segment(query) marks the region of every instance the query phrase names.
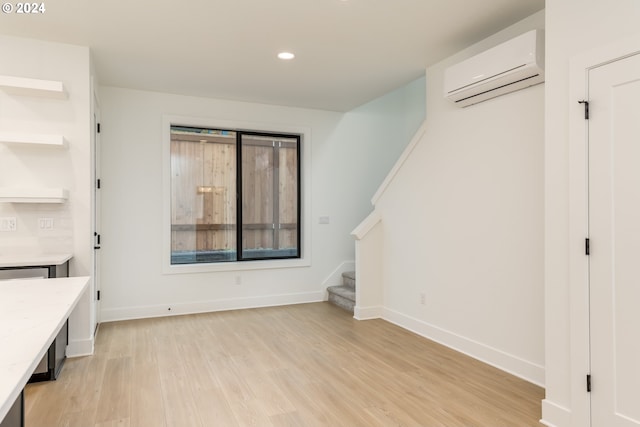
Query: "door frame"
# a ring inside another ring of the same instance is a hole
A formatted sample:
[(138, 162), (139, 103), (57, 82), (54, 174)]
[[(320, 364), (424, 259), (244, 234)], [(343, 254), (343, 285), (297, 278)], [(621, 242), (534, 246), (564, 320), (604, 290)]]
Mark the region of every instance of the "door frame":
[(590, 412), (591, 408), (590, 396), (586, 389), (586, 375), (590, 373), (589, 258), (585, 254), (585, 240), (588, 236), (589, 227), (588, 208), (588, 121), (584, 119), (584, 107), (577, 101), (589, 99), (589, 71), (596, 68), (640, 53), (640, 35), (622, 39), (610, 44), (593, 49), (573, 58), (570, 63), (569, 122), (569, 254), (570, 345), (571, 387), (571, 426), (591, 426)]
[(91, 210), (92, 216), (91, 220), (92, 228), (91, 238), (92, 248), (92, 260), (91, 265), (93, 282), (93, 286), (91, 299), (92, 303), (92, 333), (95, 340), (95, 335), (101, 319), (101, 304), (97, 297), (101, 289), (100, 272), (100, 251), (96, 249), (96, 239), (94, 233), (101, 233), (101, 198), (97, 184), (97, 180), (100, 179), (101, 163), (101, 153), (100, 136), (97, 127), (101, 119), (100, 101), (97, 91), (97, 85), (94, 78), (92, 77), (91, 91), (92, 95), (91, 106), (91, 124), (92, 168), (91, 205)]

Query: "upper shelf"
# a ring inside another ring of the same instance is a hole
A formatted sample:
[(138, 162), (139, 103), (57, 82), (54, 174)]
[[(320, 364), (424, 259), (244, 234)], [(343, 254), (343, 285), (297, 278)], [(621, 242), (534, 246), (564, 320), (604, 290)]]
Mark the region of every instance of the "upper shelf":
[(68, 198), (68, 191), (65, 189), (53, 188), (31, 188), (27, 189), (21, 188), (0, 188), (0, 202), (17, 203), (64, 203)]
[(64, 87), (63, 83), (59, 81), (44, 80), (11, 76), (6, 76), (0, 75), (0, 88), (9, 93), (20, 95), (46, 97), (58, 99), (64, 99), (68, 97)]
[(16, 144), (28, 146), (44, 146), (64, 148), (66, 147), (67, 143), (65, 139), (62, 135), (22, 134), (0, 133), (0, 143), (11, 144)]

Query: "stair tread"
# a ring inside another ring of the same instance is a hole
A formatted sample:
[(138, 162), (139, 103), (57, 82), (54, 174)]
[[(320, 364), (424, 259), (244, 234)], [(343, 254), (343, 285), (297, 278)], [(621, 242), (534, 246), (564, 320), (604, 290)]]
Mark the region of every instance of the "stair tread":
[(348, 286), (344, 285), (339, 285), (341, 286), (331, 286), (327, 288), (328, 293), (333, 293), (340, 296), (344, 298), (355, 302), (355, 290), (352, 288)]

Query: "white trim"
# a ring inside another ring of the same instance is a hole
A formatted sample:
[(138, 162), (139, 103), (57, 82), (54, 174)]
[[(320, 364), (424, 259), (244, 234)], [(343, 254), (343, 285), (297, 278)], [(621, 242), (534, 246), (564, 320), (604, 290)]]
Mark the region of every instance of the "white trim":
[(533, 363), (498, 349), (435, 326), (423, 321), (384, 307), (383, 319), (395, 324), (424, 337), (432, 340), (481, 361), (544, 388), (544, 366)]
[(112, 309), (103, 309), (101, 313), (102, 323), (124, 320), (171, 316), (222, 311), (297, 304), (319, 302), (324, 301), (324, 291), (315, 291), (317, 292), (298, 293), (252, 297), (214, 300), (188, 303), (156, 305), (152, 306), (146, 306), (128, 307)]
[(584, 108), (576, 101), (587, 99), (587, 73), (584, 67), (579, 71), (572, 66), (571, 76), (575, 77), (578, 73), (580, 78), (572, 78), (569, 98), (570, 130), (569, 157), (569, 282), (570, 306), (569, 310), (570, 344), (571, 353), (570, 372), (571, 407), (575, 415), (582, 419), (583, 425), (589, 425), (590, 415), (590, 400), (588, 394), (584, 392), (584, 376), (590, 371), (589, 352), (589, 294), (588, 290), (589, 270), (588, 258), (584, 253), (585, 240), (588, 236), (588, 192), (587, 181), (588, 177), (587, 150), (587, 130), (588, 124), (584, 119)]
[[(232, 271), (237, 271), (307, 267), (311, 265), (312, 253), (312, 233), (311, 202), (312, 178), (311, 161), (312, 143), (311, 128), (302, 126), (223, 120), (212, 118), (163, 115), (162, 120), (162, 145), (163, 157), (162, 174), (163, 196), (163, 222), (162, 273), (167, 274), (181, 274)], [(171, 223), (170, 150), (170, 134), (169, 130), (171, 125), (178, 125), (227, 129), (249, 130), (297, 134), (301, 135), (301, 179), (302, 193), (301, 208), (302, 258), (294, 259), (242, 262), (232, 262), (205, 264), (171, 265), (170, 259), (171, 235), (169, 224)]]
[(350, 271), (355, 271), (355, 261), (351, 260), (349, 261), (345, 261), (340, 264), (333, 272), (328, 275), (322, 283), (323, 287), (333, 286), (342, 284), (342, 273)]
[(306, 257), (299, 259), (269, 260), (262, 260), (246, 262), (231, 262), (204, 264), (196, 264), (170, 265), (169, 256), (163, 253), (163, 274), (182, 274), (201, 273), (218, 272), (241, 271), (275, 269), (309, 267), (311, 264), (310, 257)]
[(568, 409), (560, 405), (558, 405), (547, 399), (542, 400), (542, 418), (539, 423), (549, 427), (565, 426), (569, 426), (571, 423), (571, 411)]
[(371, 203), (375, 206), (376, 204), (393, 180), (422, 138), (426, 131), (426, 119), (420, 126), (409, 143), (384, 180), (372, 198)]
[(583, 119), (584, 109), (578, 104), (579, 100), (588, 99), (588, 74), (591, 69), (640, 53), (640, 35), (623, 39), (608, 45), (595, 48), (573, 58), (570, 62), (570, 78), (569, 107), (570, 121), (569, 144), (569, 237), (569, 267), (570, 317), (569, 322), (571, 326), (570, 335), (570, 379), (572, 422), (558, 423), (560, 425), (590, 425), (590, 398), (584, 387), (584, 376), (590, 371), (589, 354), (590, 350), (589, 337), (589, 295), (588, 284), (589, 280), (588, 259), (584, 255), (584, 240), (588, 235), (588, 157), (587, 150), (588, 124)]
[(384, 307), (380, 306), (364, 307), (355, 306), (354, 309), (354, 318), (357, 320), (365, 320), (378, 319), (383, 317)]
[(374, 210), (350, 233), (357, 240), (362, 240), (382, 219), (382, 217), (378, 211)]
[(94, 337), (86, 339), (78, 340), (74, 340), (69, 342), (66, 348), (66, 356), (71, 358), (72, 357), (77, 357), (93, 355), (94, 351)]

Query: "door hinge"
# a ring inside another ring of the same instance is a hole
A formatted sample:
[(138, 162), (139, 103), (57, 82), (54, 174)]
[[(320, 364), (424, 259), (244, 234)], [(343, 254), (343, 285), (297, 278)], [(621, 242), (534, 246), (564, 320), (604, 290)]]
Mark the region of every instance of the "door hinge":
[(96, 126), (97, 133), (100, 133), (101, 131), (101, 124), (99, 123), (97, 123)]
[(589, 238), (586, 238), (585, 241), (585, 253), (586, 255), (590, 255), (590, 242)]
[(584, 116), (585, 120), (589, 120), (589, 101), (583, 100), (582, 101), (578, 101), (579, 104), (584, 104)]
[(101, 291), (99, 290), (97, 290), (97, 300), (100, 301), (101, 297)]
[(591, 379), (591, 375), (589, 374), (587, 374), (586, 378), (587, 392), (591, 392), (592, 388)]
[(96, 188), (99, 189), (101, 188), (101, 181), (102, 180), (98, 179), (96, 181)]

